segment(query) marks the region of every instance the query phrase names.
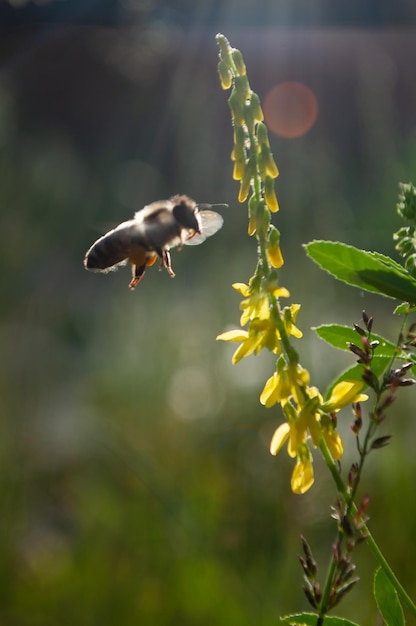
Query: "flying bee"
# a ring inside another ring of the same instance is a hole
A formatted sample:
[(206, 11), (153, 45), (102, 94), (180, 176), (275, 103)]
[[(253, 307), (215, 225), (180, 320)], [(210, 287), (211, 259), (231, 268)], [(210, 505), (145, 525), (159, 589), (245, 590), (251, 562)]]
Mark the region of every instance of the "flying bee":
[(84, 266), (88, 271), (105, 272), (114, 270), (127, 263), (131, 264), (133, 277), (128, 287), (133, 290), (143, 276), (147, 266), (152, 266), (159, 257), (161, 261), (160, 268), (165, 267), (171, 277), (175, 276), (171, 263), (170, 248), (177, 247), (179, 251), (183, 245), (198, 245), (217, 232), (223, 226), (223, 218), (217, 212), (207, 209), (212, 206), (227, 206), (225, 205), (198, 205), (186, 195), (176, 195), (169, 199), (154, 202), (135, 213), (134, 218), (124, 222), (98, 239), (88, 250), (84, 259)]

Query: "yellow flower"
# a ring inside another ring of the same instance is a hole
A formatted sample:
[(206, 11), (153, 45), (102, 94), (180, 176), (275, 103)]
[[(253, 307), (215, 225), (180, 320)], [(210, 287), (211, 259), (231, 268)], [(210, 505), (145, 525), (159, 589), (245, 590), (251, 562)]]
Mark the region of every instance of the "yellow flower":
[(221, 59), (218, 65), (218, 71), (222, 88), (225, 90), (230, 88), (232, 84), (232, 75), (228, 68), (226, 63), (222, 60)]
[(267, 381), (260, 396), (260, 402), (267, 408), (269, 408), (275, 404), (285, 399), (289, 398), (292, 393), (292, 382), (286, 369), (281, 372), (275, 372)]
[(236, 180), (242, 180), (243, 176), (244, 176), (245, 164), (245, 159), (243, 158), (237, 158), (234, 163), (233, 172), (233, 179)]
[(253, 337), (258, 337), (260, 340), (256, 354), (264, 347), (268, 349), (273, 353), (278, 354), (281, 352), (280, 343), (280, 336), (273, 322), (269, 319), (255, 319), (250, 322), (249, 329), (249, 336)]
[(234, 330), (223, 333), (217, 336), (217, 340), (225, 341), (242, 342), (232, 357), (232, 363), (235, 364), (243, 358), (253, 353), (257, 355), (264, 346), (276, 354), (280, 352), (280, 337), (270, 320), (255, 319), (250, 324), (248, 331), (240, 330)]
[(248, 232), (249, 236), (253, 236), (256, 232), (256, 220), (255, 216), (251, 215), (249, 219), (248, 230)]
[(270, 448), (271, 453), (275, 455), (282, 445), (281, 439), (284, 435), (286, 441), (288, 437), (288, 453), (292, 458), (298, 455), (298, 451), (308, 438), (308, 431), (315, 447), (318, 445), (321, 437), (321, 432), (318, 409), (319, 405), (319, 397), (315, 396), (307, 400), (303, 408), (298, 412), (289, 400), (281, 400), (282, 408), (287, 420), (287, 427), (283, 429), (280, 425), (274, 434)]
[(323, 412), (329, 413), (336, 412), (350, 404), (367, 400), (369, 396), (360, 393), (364, 385), (363, 381), (352, 380), (354, 381), (342, 381), (333, 387), (330, 398), (322, 404), (321, 408)]
[(275, 191), (274, 183), (273, 179), (270, 175), (266, 175), (264, 182), (264, 197), (267, 205), (271, 212), (275, 212), (279, 211), (279, 207)]
[(270, 451), (273, 456), (276, 456), (287, 440), (288, 443), (287, 450), (290, 457), (295, 458), (300, 447), (306, 440), (306, 431), (299, 422), (297, 419), (282, 423), (274, 432), (270, 445)]
[(243, 311), (240, 320), (241, 326), (245, 326), (248, 321), (256, 318), (261, 319), (268, 319), (270, 316), (268, 294), (259, 289), (252, 289), (250, 286), (243, 283), (235, 283), (232, 285), (242, 296), (247, 297), (240, 304), (240, 309)]
[(271, 226), (268, 238), (266, 253), (270, 264), (275, 268), (280, 268), (284, 262), (280, 247), (280, 234), (278, 230), (273, 226)]
[(333, 459), (337, 461), (341, 459), (343, 454), (343, 444), (342, 440), (340, 436), (332, 426), (327, 427), (322, 427), (322, 434), (328, 447)]
[(314, 481), (314, 475), (311, 456), (309, 452), (309, 455), (298, 459), (292, 474), (291, 483), (292, 491), (297, 494), (302, 494), (309, 490)]
[(303, 421), (303, 425), (304, 429), (309, 431), (313, 446), (318, 447), (321, 439), (322, 433), (319, 410), (322, 397), (319, 392), (315, 387), (307, 388), (308, 398), (301, 410), (299, 416), (299, 421)]
[[(248, 286), (244, 283), (235, 283), (231, 286), (245, 298), (240, 304), (240, 309), (243, 311), (240, 320), (241, 326), (245, 326), (248, 321), (256, 319), (263, 320), (270, 318), (270, 307), (268, 291), (261, 288), (261, 285), (253, 285), (251, 281)], [(272, 292), (275, 297), (288, 297), (290, 292), (285, 288), (276, 286)]]
[(243, 330), (232, 330), (223, 333), (217, 336), (216, 340), (224, 341), (237, 342), (242, 342), (235, 352), (232, 358), (232, 363), (235, 364), (245, 356), (248, 356), (255, 348), (251, 340), (247, 331)]
[(322, 399), (317, 389), (308, 387), (307, 391), (309, 396), (300, 411), (288, 400), (282, 400), (281, 404), (287, 421), (279, 426), (274, 433), (270, 445), (271, 454), (276, 455), (287, 441), (287, 450), (290, 458), (298, 458), (292, 475), (291, 486), (294, 493), (302, 494), (310, 488), (314, 481), (312, 461), (312, 456), (307, 443), (309, 437), (316, 448), (319, 444), (322, 436), (328, 436), (329, 446), (334, 446), (334, 458), (341, 458), (335, 454), (340, 452), (337, 446), (341, 445), (340, 451), (342, 455), (342, 445), (340, 438), (336, 438), (337, 433), (329, 428), (324, 434), (319, 419), (319, 409)]
[(290, 427), (288, 422), (284, 422), (276, 429), (273, 435), (270, 445), (270, 451), (273, 456), (277, 455), (277, 454), (283, 446), (289, 436), (290, 431)]
[(285, 422), (277, 428), (273, 436), (270, 446), (270, 450), (271, 454), (276, 455), (283, 446), (285, 442), (289, 439), (288, 453), (292, 457), (297, 457), (297, 462), (293, 471), (291, 481), (291, 487), (293, 492), (299, 494), (305, 493), (313, 484), (314, 478), (311, 454), (307, 445), (304, 441), (300, 441), (295, 454), (291, 447), (292, 437), (295, 433), (295, 426)]
[(284, 307), (283, 312), (283, 319), (287, 335), (294, 335), (297, 338), (301, 338), (303, 335), (301, 331), (297, 328), (295, 324), (301, 305), (299, 304), (293, 304), (288, 307)]
[(275, 245), (273, 246), (269, 246), (266, 251), (269, 262), (274, 268), (281, 268), (284, 263), (283, 254), (282, 256), (281, 250), (279, 245)]
[(309, 382), (309, 372), (299, 364), (293, 365), (286, 365), (282, 366), (279, 362), (277, 370), (267, 381), (260, 396), (260, 401), (265, 407), (269, 408), (278, 402), (293, 396), (298, 404), (302, 404), (302, 393), (300, 388), (306, 389)]

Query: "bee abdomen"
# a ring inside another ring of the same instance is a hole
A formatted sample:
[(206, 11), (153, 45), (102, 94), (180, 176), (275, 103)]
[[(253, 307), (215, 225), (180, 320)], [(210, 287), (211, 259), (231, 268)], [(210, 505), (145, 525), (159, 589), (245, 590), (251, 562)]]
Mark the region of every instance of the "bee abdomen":
[(89, 270), (104, 271), (126, 260), (129, 254), (130, 242), (130, 235), (125, 231), (116, 229), (105, 235), (96, 241), (87, 252), (84, 261), (85, 268)]

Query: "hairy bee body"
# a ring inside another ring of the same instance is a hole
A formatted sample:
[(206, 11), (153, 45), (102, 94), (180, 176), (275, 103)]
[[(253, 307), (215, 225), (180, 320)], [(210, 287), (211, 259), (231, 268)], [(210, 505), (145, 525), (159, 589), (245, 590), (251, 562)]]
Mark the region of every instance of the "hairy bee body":
[(222, 227), (223, 219), (217, 212), (207, 210), (201, 211), (195, 202), (185, 195), (176, 195), (169, 200), (154, 202), (136, 213), (133, 219), (122, 223), (97, 240), (86, 253), (84, 260), (84, 265), (87, 270), (102, 272), (108, 272), (128, 262), (132, 265), (133, 278), (129, 286), (132, 290), (141, 279), (147, 266), (152, 265), (159, 256), (161, 260), (161, 266), (166, 268), (171, 277), (175, 275), (172, 269), (169, 249), (178, 246), (180, 250), (182, 245), (197, 245), (216, 232)]
[(134, 237), (134, 221), (130, 220), (121, 224), (117, 227), (98, 239), (89, 250), (85, 258), (84, 262), (86, 269), (93, 271), (109, 271), (116, 268), (119, 264), (125, 264), (133, 245)]

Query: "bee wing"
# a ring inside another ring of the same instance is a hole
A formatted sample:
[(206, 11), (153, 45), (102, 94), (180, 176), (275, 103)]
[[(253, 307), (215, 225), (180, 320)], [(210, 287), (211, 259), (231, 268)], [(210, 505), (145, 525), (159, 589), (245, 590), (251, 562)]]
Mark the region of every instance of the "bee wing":
[(199, 214), (201, 222), (201, 235), (192, 230), (188, 231), (188, 236), (183, 243), (186, 245), (199, 245), (205, 241), (209, 237), (215, 234), (222, 226), (224, 221), (222, 216), (217, 212), (210, 210), (202, 210)]

